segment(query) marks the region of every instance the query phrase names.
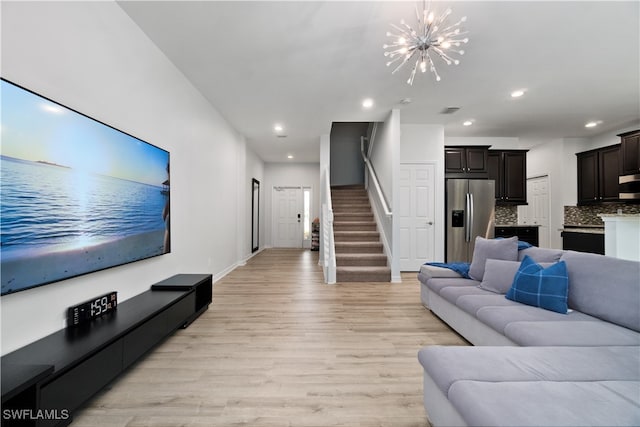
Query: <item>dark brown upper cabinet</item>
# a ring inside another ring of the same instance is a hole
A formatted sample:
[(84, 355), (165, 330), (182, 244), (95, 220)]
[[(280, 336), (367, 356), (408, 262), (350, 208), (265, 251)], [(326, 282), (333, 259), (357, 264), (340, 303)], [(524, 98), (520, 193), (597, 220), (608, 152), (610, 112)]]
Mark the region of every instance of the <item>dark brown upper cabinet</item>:
[(488, 178), (495, 180), (495, 190), (496, 204), (503, 205), (514, 205), (527, 204), (526, 183), (526, 152), (529, 150), (488, 150)]
[(640, 129), (628, 132), (617, 135), (621, 138), (620, 157), (620, 175), (625, 175), (640, 174)]
[(445, 178), (487, 178), (487, 172), (488, 150), (489, 146), (447, 146), (445, 149)]
[(619, 184), (618, 178), (620, 170), (620, 154), (621, 144), (615, 145), (576, 154), (577, 158), (578, 184), (578, 205), (596, 204), (606, 202), (615, 202), (619, 200)]

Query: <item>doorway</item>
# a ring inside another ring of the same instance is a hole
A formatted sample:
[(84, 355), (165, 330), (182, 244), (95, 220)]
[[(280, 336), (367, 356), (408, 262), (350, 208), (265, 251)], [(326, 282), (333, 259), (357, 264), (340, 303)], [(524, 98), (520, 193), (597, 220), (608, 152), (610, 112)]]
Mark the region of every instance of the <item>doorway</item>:
[(400, 246), (399, 266), (401, 271), (418, 271), (425, 262), (434, 259), (435, 245), (435, 230), (434, 226), (435, 206), (435, 164), (407, 164), (400, 165), (399, 203), (397, 216), (394, 214), (399, 222), (399, 238)]
[(311, 208), (312, 198), (311, 187), (307, 187), (301, 186), (297, 187), (279, 186), (274, 186), (272, 198), (273, 210), (273, 246), (281, 248), (295, 248), (310, 247), (311, 239), (310, 227), (311, 221)]
[(528, 205), (522, 205), (518, 206), (518, 223), (524, 225), (537, 225), (539, 228), (539, 247), (544, 248), (550, 248), (549, 211), (549, 178), (547, 174), (542, 176), (527, 178), (527, 197)]

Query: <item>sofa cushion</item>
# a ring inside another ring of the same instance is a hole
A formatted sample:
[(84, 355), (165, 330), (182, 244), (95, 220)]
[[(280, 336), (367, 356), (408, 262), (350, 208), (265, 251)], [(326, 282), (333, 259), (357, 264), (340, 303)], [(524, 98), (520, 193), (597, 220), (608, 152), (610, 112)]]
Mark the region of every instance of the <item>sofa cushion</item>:
[(478, 310), (476, 314), (477, 319), (481, 321), (503, 335), (505, 334), (505, 327), (510, 323), (524, 321), (572, 321), (576, 320), (581, 321), (593, 321), (598, 323), (599, 319), (590, 316), (576, 311), (572, 311), (566, 314), (562, 314), (547, 310), (543, 310), (536, 307), (519, 304), (515, 306), (485, 307)]
[(483, 295), (488, 292), (482, 289), (477, 286), (448, 286), (450, 287), (445, 287), (440, 290), (439, 295), (451, 303), (455, 305), (460, 297), (467, 295)]
[(541, 248), (535, 246), (518, 251), (518, 260), (521, 261), (528, 255), (536, 262), (541, 263), (545, 262), (552, 263), (559, 261), (564, 252), (564, 251), (559, 249)]
[(530, 256), (525, 256), (514, 278), (512, 286), (506, 294), (506, 298), (511, 300), (557, 312), (563, 314), (567, 314), (568, 282), (568, 276), (565, 262), (561, 261), (554, 264), (546, 268), (535, 262)]
[[(598, 320), (592, 321), (521, 321), (509, 323), (504, 330), (504, 334), (515, 343), (522, 346), (640, 346), (640, 333), (608, 322)], [(640, 347), (636, 351), (640, 354)]]
[(478, 236), (476, 237), (473, 256), (469, 272), (469, 276), (474, 280), (482, 281), (485, 269), (485, 264), (487, 259), (495, 259), (516, 261), (518, 256), (518, 242), (517, 237), (513, 237), (504, 239), (486, 239)]
[(560, 258), (566, 262), (569, 275), (569, 290), (568, 303), (569, 307), (582, 312), (619, 325), (627, 327), (636, 331), (640, 331), (640, 262), (625, 260), (595, 254), (567, 251)]
[(640, 380), (640, 349), (631, 347), (519, 347), (485, 346), (472, 347), (456, 346), (428, 346), (419, 350), (418, 359), (426, 372), (446, 396), (452, 383), (462, 380), (493, 381), (571, 381)]
[(471, 295), (472, 294), (460, 296), (456, 301), (456, 306), (471, 315), (475, 317), (478, 310), (484, 307), (497, 306), (519, 306), (519, 303), (507, 299), (502, 295), (496, 294), (492, 292), (486, 291), (483, 294)]
[(640, 381), (557, 382), (553, 381), (523, 382), (503, 382), (459, 381), (451, 386), (448, 397), (468, 426), (507, 426), (511, 427), (534, 426), (538, 427), (557, 426), (640, 426), (640, 411), (638, 405), (638, 392)]
[(470, 279), (458, 278), (432, 278), (427, 281), (426, 286), (431, 290), (439, 294), (441, 289), (445, 287), (454, 286), (477, 286), (478, 282), (474, 280)]

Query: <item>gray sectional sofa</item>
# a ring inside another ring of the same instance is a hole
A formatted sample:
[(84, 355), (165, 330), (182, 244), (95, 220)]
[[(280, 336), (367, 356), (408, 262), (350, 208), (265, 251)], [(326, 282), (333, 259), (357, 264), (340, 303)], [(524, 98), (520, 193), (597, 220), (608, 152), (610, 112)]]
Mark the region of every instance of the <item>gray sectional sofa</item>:
[[(475, 252), (470, 274), (476, 279), (468, 279), (448, 269), (424, 265), (418, 276), (421, 283), (421, 300), (424, 305), (475, 346), (471, 347), (430, 346), (419, 350), (418, 359), (424, 369), (424, 405), (431, 423), (437, 426), (640, 426), (640, 263), (592, 254), (532, 247), (518, 252), (511, 259), (484, 257), (480, 272)], [(568, 314), (562, 314), (506, 299), (505, 295), (525, 254), (544, 266), (560, 261), (565, 261), (568, 275)]]

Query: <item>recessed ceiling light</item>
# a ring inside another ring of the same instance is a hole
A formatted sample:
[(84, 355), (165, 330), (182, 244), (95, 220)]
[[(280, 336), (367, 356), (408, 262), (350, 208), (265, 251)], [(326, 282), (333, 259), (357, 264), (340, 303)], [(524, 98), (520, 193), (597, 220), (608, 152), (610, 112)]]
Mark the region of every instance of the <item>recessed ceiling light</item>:
[(587, 128), (592, 128), (597, 126), (602, 122), (600, 121), (592, 121), (585, 124), (586, 129)]
[(279, 132), (283, 131), (283, 126), (280, 124), (275, 124), (274, 126), (274, 130), (277, 132)]
[(520, 97), (524, 95), (525, 91), (524, 89), (519, 89), (521, 90), (516, 90), (512, 92), (511, 93), (511, 97), (516, 98)]
[(294, 156), (292, 155), (287, 155), (288, 160), (289, 159), (293, 159)]
[(362, 107), (365, 108), (370, 108), (372, 107), (374, 103), (372, 99), (371, 98), (367, 98), (362, 101)]
[(473, 122), (472, 120), (468, 120), (464, 122), (463, 121), (463, 126), (470, 126), (474, 123)]

